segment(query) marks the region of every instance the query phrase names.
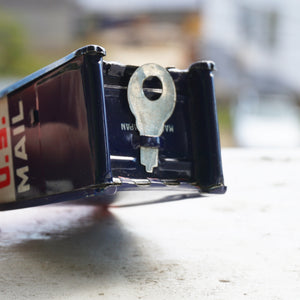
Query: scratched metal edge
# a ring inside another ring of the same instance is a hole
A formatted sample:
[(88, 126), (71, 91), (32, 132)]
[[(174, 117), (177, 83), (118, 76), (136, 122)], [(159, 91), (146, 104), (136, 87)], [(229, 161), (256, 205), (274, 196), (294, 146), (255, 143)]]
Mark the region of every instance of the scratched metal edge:
[[(177, 200), (189, 198), (193, 195), (192, 197), (202, 197), (203, 195), (201, 189), (187, 182), (178, 182), (175, 184), (171, 182), (170, 183), (156, 179), (147, 179), (148, 183), (138, 183), (136, 179), (123, 178), (119, 179), (115, 178), (115, 183), (111, 184), (97, 185), (66, 192), (25, 200), (27, 201), (21, 201), (5, 203), (0, 203), (0, 212), (3, 212), (11, 210), (29, 208), (37, 206), (52, 205), (72, 201), (73, 204), (80, 203), (82, 204), (81, 200), (89, 200), (89, 202), (84, 202), (86, 205), (91, 204), (95, 205), (110, 206), (117, 200), (117, 195), (119, 192), (138, 191), (146, 192), (150, 190), (155, 191), (176, 192), (177, 195), (169, 196), (167, 197), (172, 197), (176, 196)], [(133, 200), (134, 206), (139, 205), (143, 205), (145, 201), (137, 200)], [(129, 205), (133, 207), (133, 204)], [(122, 205), (117, 205), (121, 207)]]
[(76, 190), (45, 196), (43, 196), (31, 199), (27, 199), (26, 201), (20, 201), (4, 203), (0, 203), (0, 212), (3, 211), (28, 208), (38, 206), (50, 205), (59, 203), (63, 202), (80, 200), (85, 199), (96, 199), (98, 204), (106, 206), (110, 204), (114, 201), (114, 196), (117, 190), (116, 191), (116, 186), (110, 185), (104, 185), (78, 189)]
[(7, 95), (32, 82), (37, 79), (41, 76), (46, 74), (52, 71), (73, 59), (73, 58), (78, 57), (82, 55), (94, 53), (102, 56), (106, 56), (106, 52), (104, 48), (100, 46), (96, 45), (88, 45), (74, 51), (66, 56), (31, 74), (16, 82), (0, 91), (0, 98), (1, 98)]

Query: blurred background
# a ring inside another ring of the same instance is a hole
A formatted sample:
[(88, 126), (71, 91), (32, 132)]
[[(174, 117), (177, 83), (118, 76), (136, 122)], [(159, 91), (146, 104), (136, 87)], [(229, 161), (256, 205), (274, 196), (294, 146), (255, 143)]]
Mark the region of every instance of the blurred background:
[(215, 82), (221, 138), (222, 147), (294, 147), (300, 145), (300, 124), (299, 120), (300, 86), (298, 82), (300, 78), (300, 35), (300, 19), (298, 15), (300, 8), (300, 2), (296, 0), (158, 0), (147, 1), (143, 0), (111, 0), (107, 1), (97, 0), (0, 0), (0, 89), (15, 81), (87, 44), (99, 44), (107, 50), (106, 61), (117, 61), (124, 64), (141, 64), (149, 62), (155, 62), (166, 67), (175, 66), (183, 70), (197, 60), (208, 59), (216, 62)]

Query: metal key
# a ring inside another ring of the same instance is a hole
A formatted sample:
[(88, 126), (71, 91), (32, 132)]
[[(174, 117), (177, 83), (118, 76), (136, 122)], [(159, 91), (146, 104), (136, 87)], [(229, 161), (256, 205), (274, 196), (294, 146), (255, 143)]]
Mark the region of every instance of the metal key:
[[(165, 123), (173, 113), (176, 101), (176, 92), (175, 85), (172, 78), (165, 68), (151, 62), (150, 64), (146, 64), (138, 68), (131, 77), (128, 86), (128, 98), (129, 106), (136, 119), (136, 126), (141, 136), (158, 137), (163, 133)], [(153, 168), (158, 166), (158, 148), (140, 146), (140, 154), (141, 164), (145, 166), (148, 173), (153, 173)], [(149, 77), (156, 77), (162, 82), (162, 93), (157, 100), (151, 100), (146, 97), (143, 90), (143, 82)]]

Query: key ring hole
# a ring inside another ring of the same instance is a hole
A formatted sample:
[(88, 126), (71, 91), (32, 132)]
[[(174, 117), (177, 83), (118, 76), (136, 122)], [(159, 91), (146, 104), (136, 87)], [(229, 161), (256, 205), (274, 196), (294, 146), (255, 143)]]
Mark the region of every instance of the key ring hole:
[(156, 76), (148, 76), (148, 77), (144, 79), (142, 89), (143, 87), (143, 92), (146, 97), (151, 101), (155, 101), (159, 99), (161, 97), (163, 90), (163, 86), (161, 80)]

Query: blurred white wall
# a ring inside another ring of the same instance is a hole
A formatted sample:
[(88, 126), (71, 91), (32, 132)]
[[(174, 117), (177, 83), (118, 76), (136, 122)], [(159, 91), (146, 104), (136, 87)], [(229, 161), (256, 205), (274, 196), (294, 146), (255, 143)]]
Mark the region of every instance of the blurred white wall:
[(127, 13), (138, 12), (161, 11), (161, 10), (168, 11), (177, 11), (189, 9), (194, 9), (200, 6), (198, 5), (204, 1), (202, 0), (150, 0), (152, 1), (144, 0), (129, 0), (125, 1), (119, 0), (112, 0), (103, 2), (98, 0), (75, 0), (83, 6), (88, 10), (95, 11), (100, 11), (103, 13), (107, 13), (122, 14)]
[(204, 22), (203, 39), (205, 44), (209, 44), (230, 54), (242, 70), (245, 70), (263, 77), (276, 77), (280, 81), (300, 93), (299, 76), (300, 78), (300, 54), (299, 50), (300, 44), (299, 34), (300, 30), (300, 20), (299, 16), (300, 6), (300, 1), (294, 0), (288, 0), (284, 1), (276, 0), (208, 0), (203, 3), (203, 12)]

